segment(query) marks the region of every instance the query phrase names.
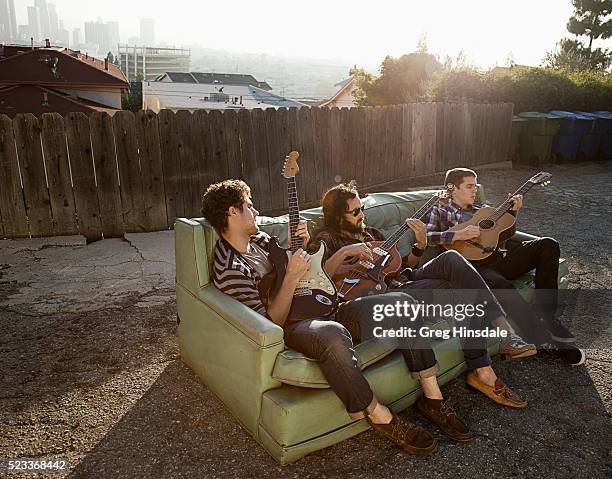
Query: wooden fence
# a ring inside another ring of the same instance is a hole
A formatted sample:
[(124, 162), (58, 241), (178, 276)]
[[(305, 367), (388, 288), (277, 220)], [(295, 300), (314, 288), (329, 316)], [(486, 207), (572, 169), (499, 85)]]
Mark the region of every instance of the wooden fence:
[(46, 113), (39, 119), (30, 114), (21, 114), (12, 119), (0, 114), (0, 235), (8, 238), (82, 234), (90, 240), (120, 236), (126, 232), (154, 231), (171, 228), (176, 217), (199, 217), (201, 192), (211, 183), (226, 178), (241, 178), (251, 185), (254, 202), (262, 213), (286, 208), (285, 183), (279, 173), (285, 156), (292, 149), (300, 152), (300, 172), (297, 178), (301, 206), (315, 204), (326, 187), (342, 180), (356, 179), (363, 187), (440, 172), (450, 167), (505, 161), (510, 140), (512, 104), (418, 103), (399, 106), (345, 109), (282, 109), (198, 112), (120, 112), (111, 117), (104, 113), (59, 115)]

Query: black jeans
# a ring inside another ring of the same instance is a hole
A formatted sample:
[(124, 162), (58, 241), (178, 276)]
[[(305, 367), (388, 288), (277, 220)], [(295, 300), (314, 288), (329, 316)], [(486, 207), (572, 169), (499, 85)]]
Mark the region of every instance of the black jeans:
[[(543, 318), (545, 322), (554, 317), (558, 306), (558, 268), (560, 253), (559, 245), (555, 239), (545, 237), (530, 241), (526, 241), (512, 249), (502, 258), (498, 259), (495, 263), (484, 268), (479, 268), (479, 272), (490, 287), (495, 290), (499, 300), (508, 313), (515, 322), (526, 339), (538, 345), (549, 341), (550, 337), (547, 331), (540, 326), (539, 318)], [(523, 298), (515, 288), (511, 281), (536, 268), (535, 280), (536, 296), (535, 311)]]
[[(406, 301), (414, 302), (408, 294), (401, 292), (390, 292), (383, 294), (360, 298), (342, 303), (333, 318), (318, 318), (294, 322), (284, 325), (284, 339), (287, 346), (311, 358), (316, 359), (328, 383), (344, 404), (349, 414), (355, 418), (363, 417), (363, 411), (371, 411), (376, 404), (373, 393), (357, 363), (353, 345), (361, 341), (361, 323), (367, 315), (371, 318), (374, 305), (389, 304)], [(433, 354), (430, 349), (424, 349), (420, 346), (414, 348), (413, 355), (417, 364), (424, 363), (427, 352)]]
[[(452, 301), (456, 304), (486, 304), (483, 317), (472, 316), (467, 327), (471, 329), (483, 329), (494, 320), (506, 314), (481, 276), (471, 264), (461, 255), (454, 251), (445, 251), (420, 267), (412, 270), (404, 270), (403, 275), (410, 280), (401, 285), (401, 290), (408, 291), (417, 298), (426, 302), (433, 300), (432, 289), (450, 289), (456, 294)], [(465, 360), (469, 369), (484, 367), (491, 364), (491, 359), (486, 348), (487, 338), (467, 338), (462, 342), (462, 346)], [(429, 366), (436, 359), (430, 348), (429, 353), (425, 352), (426, 361), (421, 369)], [(409, 351), (404, 351), (405, 357)]]

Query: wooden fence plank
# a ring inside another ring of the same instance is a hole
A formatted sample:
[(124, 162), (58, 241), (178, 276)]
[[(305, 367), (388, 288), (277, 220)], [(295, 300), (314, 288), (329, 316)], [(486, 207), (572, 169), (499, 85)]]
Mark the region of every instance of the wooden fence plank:
[(330, 130), (331, 120), (331, 110), (327, 108), (313, 108), (311, 111), (311, 123), (313, 127), (314, 138), (315, 144), (318, 186), (318, 196), (321, 197), (324, 191), (329, 187), (334, 185), (334, 175), (332, 171), (331, 148), (331, 134)]
[(402, 124), (401, 149), (402, 165), (406, 172), (408, 177), (412, 177), (416, 175), (415, 170), (414, 159), (412, 153), (412, 139), (413, 129), (412, 131), (413, 114), (414, 104), (406, 104), (402, 106)]
[(253, 199), (258, 209), (262, 212), (268, 213), (278, 206), (273, 204), (272, 196), (268, 193), (272, 190), (272, 183), (279, 181), (276, 177), (272, 178), (268, 162), (270, 154), (268, 148), (266, 116), (265, 110), (259, 109), (255, 109), (251, 111), (252, 135), (253, 146), (248, 151), (254, 151), (254, 160), (251, 162), (246, 170), (255, 175), (259, 179), (256, 183), (257, 187), (253, 192)]
[(234, 177), (230, 175), (227, 161), (227, 157), (225, 153), (225, 142), (223, 118), (223, 113), (217, 110), (209, 111), (208, 117), (209, 121), (212, 159), (212, 162), (215, 166), (215, 170), (217, 173), (217, 181)]
[(389, 153), (391, 155), (390, 160), (392, 162), (394, 175), (393, 178), (407, 178), (408, 176), (406, 169), (402, 163), (401, 157), (402, 153), (402, 133), (403, 119), (402, 108), (399, 104), (392, 107), (391, 127), (392, 137), (392, 147)]
[[(208, 187), (219, 180), (221, 175), (215, 171), (215, 165), (212, 159), (212, 148), (210, 127), (209, 120), (209, 115), (205, 110), (194, 111), (192, 118), (193, 123), (192, 128), (192, 132), (196, 139), (195, 146), (198, 178), (198, 188), (201, 196)], [(200, 211), (197, 215), (200, 216)]]
[(9, 238), (25, 237), (29, 236), (28, 225), (24, 200), (20, 179), (19, 167), (14, 136), (13, 135), (13, 123), (9, 117), (5, 115), (0, 115), (0, 214), (2, 215), (3, 235)]
[(53, 221), (48, 188), (46, 183), (44, 162), (40, 136), (40, 121), (30, 113), (16, 115), (13, 120), (14, 135), (16, 142), (25, 200), (27, 214), (29, 221), (30, 234), (34, 237), (49, 236), (53, 235)]
[(90, 134), (90, 126), (89, 119), (83, 112), (67, 113), (64, 119), (64, 125), (72, 175), (73, 191), (79, 233), (85, 236), (89, 242), (102, 239), (102, 229), (98, 199)]
[(183, 215), (189, 218), (199, 216), (199, 212), (201, 208), (199, 185), (198, 170), (196, 137), (195, 133), (196, 129), (193, 123), (193, 117), (191, 112), (187, 110), (181, 110), (176, 113), (175, 117), (177, 136), (178, 134), (180, 165), (180, 187), (183, 197), (184, 210)]
[(181, 189), (181, 175), (179, 144), (178, 135), (176, 129), (176, 115), (170, 110), (161, 110), (159, 114), (158, 121), (163, 174), (163, 180), (167, 218), (168, 225), (172, 227), (176, 218), (185, 216), (184, 214), (185, 210), (183, 196)]
[[(289, 152), (282, 137), (283, 133), (280, 129), (281, 125), (281, 121), (279, 121), (278, 111), (271, 109), (264, 110), (264, 114), (266, 129), (266, 138), (268, 146), (268, 166), (270, 177), (270, 188), (271, 210), (275, 212), (283, 214), (287, 212), (288, 205), (286, 189), (286, 182), (281, 175), (284, 158)], [(260, 194), (265, 194), (265, 192), (260, 192)]]
[(245, 110), (238, 111), (238, 125), (241, 143), (241, 161), (243, 168), (243, 176), (246, 183), (251, 187), (254, 198), (256, 208), (262, 211), (269, 211), (271, 207), (270, 196), (264, 193), (270, 189), (270, 181), (267, 160), (267, 156), (259, 157), (257, 145), (258, 141), (265, 146), (264, 142), (261, 142), (259, 136), (255, 134), (254, 122), (257, 126), (261, 120), (262, 109), (258, 109), (253, 111)]
[(135, 121), (137, 142), (138, 146), (142, 179), (142, 187), (145, 212), (145, 225), (147, 231), (154, 231), (166, 229), (169, 227), (167, 218), (165, 196), (163, 181), (163, 173), (158, 122), (158, 115), (150, 111), (139, 110), (136, 114)]
[(307, 192), (308, 176), (316, 171), (315, 165), (311, 164), (312, 158), (308, 158), (303, 149), (298, 125), (297, 108), (287, 108), (286, 121), (288, 145), (289, 151), (297, 151), (300, 156), (298, 163), (300, 170), (299, 175), (296, 179), (298, 195), (299, 206), (302, 210), (307, 201)]
[(58, 113), (50, 113), (41, 115), (40, 121), (42, 141), (53, 220), (54, 235), (70, 235), (78, 233), (72, 185), (63, 118)]
[(363, 177), (365, 154), (365, 144), (366, 140), (365, 135), (366, 131), (365, 124), (365, 117), (362, 110), (355, 108), (348, 109), (348, 120), (346, 137), (348, 143), (346, 153), (347, 157), (344, 168), (350, 172), (350, 177), (356, 180), (358, 185), (363, 185)]
[(98, 201), (100, 206), (100, 210), (103, 233), (105, 238), (114, 237), (121, 237), (125, 231), (122, 212), (114, 138), (111, 118), (107, 113), (95, 112), (90, 117), (90, 131), (97, 183)]
[(240, 138), (238, 124), (237, 112), (232, 110), (227, 110), (222, 114), (223, 122), (223, 126), (225, 142), (225, 153), (228, 170), (228, 177), (233, 178), (243, 178), (243, 169), (241, 160), (240, 145)]
[(319, 167), (316, 156), (316, 151), (312, 121), (312, 110), (309, 108), (302, 108), (298, 109), (294, 109), (296, 114), (298, 135), (299, 138), (297, 146), (301, 156), (302, 160), (301, 164), (304, 165), (305, 171), (301, 179), (301, 184), (305, 194), (305, 205), (300, 204), (301, 207), (310, 207), (319, 206), (319, 202), (321, 197), (319, 190)]
[(145, 217), (146, 215), (143, 194), (142, 178), (140, 168), (134, 114), (130, 111), (119, 111), (112, 118), (119, 175), (120, 189), (125, 232), (141, 232), (146, 231)]

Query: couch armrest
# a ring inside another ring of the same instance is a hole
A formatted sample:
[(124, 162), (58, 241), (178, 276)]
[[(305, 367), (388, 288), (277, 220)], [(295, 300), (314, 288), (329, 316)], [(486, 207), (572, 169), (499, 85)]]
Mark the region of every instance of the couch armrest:
[(215, 286), (211, 285), (207, 287), (199, 289), (197, 295), (198, 299), (203, 302), (237, 330), (261, 347), (267, 347), (283, 343), (283, 329), (271, 321), (240, 302), (218, 290)]

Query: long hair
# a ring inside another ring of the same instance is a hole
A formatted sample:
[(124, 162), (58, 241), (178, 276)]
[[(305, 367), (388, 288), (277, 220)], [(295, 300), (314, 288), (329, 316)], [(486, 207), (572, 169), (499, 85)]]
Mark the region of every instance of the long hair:
[(328, 189), (324, 194), (321, 201), (324, 217), (324, 228), (331, 230), (337, 233), (341, 231), (342, 217), (347, 211), (347, 200), (352, 199), (359, 195), (355, 179), (348, 183), (342, 183)]

